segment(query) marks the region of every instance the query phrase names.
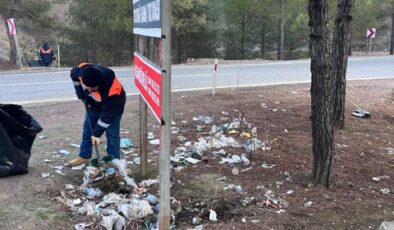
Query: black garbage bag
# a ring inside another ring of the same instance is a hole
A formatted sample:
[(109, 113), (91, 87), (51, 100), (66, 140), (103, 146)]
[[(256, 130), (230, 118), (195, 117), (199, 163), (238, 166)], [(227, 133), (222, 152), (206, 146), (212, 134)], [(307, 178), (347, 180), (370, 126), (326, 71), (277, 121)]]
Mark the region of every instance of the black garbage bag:
[(0, 104), (0, 177), (23, 174), (28, 173), (28, 164), (31, 154), (31, 148), (37, 134), (42, 131), (42, 128), (35, 119), (24, 110), (21, 105), (5, 104)]

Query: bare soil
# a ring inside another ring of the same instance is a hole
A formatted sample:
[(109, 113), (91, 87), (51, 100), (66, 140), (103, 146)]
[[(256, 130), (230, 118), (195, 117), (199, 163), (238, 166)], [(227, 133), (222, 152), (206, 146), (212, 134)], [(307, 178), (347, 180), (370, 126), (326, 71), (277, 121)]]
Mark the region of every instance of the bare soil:
[[(347, 102), (345, 130), (337, 130), (335, 135), (337, 156), (336, 167), (337, 184), (335, 188), (329, 189), (311, 184), (312, 158), (312, 145), (310, 121), (310, 105), (309, 84), (218, 90), (215, 98), (207, 91), (173, 93), (172, 118), (183, 136), (193, 142), (199, 137), (207, 134), (212, 124), (221, 124), (222, 111), (227, 112), (229, 118), (243, 118), (257, 128), (257, 137), (272, 148), (268, 151), (259, 150), (251, 153), (239, 148), (225, 148), (226, 152), (233, 154), (246, 153), (251, 162), (250, 166), (234, 165), (241, 171), (237, 176), (232, 173), (233, 165), (219, 164), (220, 158), (206, 154), (198, 164), (185, 166), (179, 173), (172, 171), (172, 196), (181, 201), (182, 211), (176, 215), (176, 228), (181, 229), (193, 228), (192, 221), (193, 217), (200, 217), (205, 229), (376, 229), (383, 220), (394, 221), (394, 99), (391, 93), (394, 86), (394, 80), (348, 81), (347, 97), (358, 106), (372, 114), (371, 119), (361, 119), (350, 115), (356, 108)], [(73, 224), (81, 222), (83, 218), (72, 216), (66, 208), (51, 200), (63, 190), (66, 183), (81, 185), (82, 172), (63, 169), (64, 175), (56, 174), (52, 166), (60, 166), (78, 153), (78, 148), (70, 147), (70, 143), (79, 143), (83, 113), (82, 103), (72, 102), (28, 105), (24, 107), (44, 126), (45, 139), (36, 139), (32, 152), (29, 174), (0, 179), (0, 229), (71, 229)], [(123, 131), (132, 132), (121, 136), (132, 138), (136, 147), (133, 151), (138, 153), (138, 97), (129, 97), (122, 124)], [(279, 209), (263, 206), (267, 189), (290, 204), (279, 213)], [(158, 167), (156, 147), (150, 146), (152, 163), (148, 165), (150, 178), (156, 178)], [(196, 126), (202, 123), (191, 119), (201, 114), (215, 118), (213, 123), (207, 125), (203, 130), (197, 131)], [(243, 192), (224, 190), (228, 184), (241, 185)], [(217, 211), (218, 222), (208, 221), (209, 209)], [(57, 153), (61, 148), (71, 152), (72, 156), (64, 157)], [(150, 115), (149, 130), (157, 132), (155, 122)], [(173, 149), (181, 145), (176, 134), (172, 138)], [(234, 133), (234, 138), (243, 141), (247, 140)], [(138, 177), (138, 167), (133, 167), (134, 176)], [(272, 168), (261, 167), (263, 163), (276, 166)], [(40, 174), (50, 172), (50, 177), (42, 178)], [(245, 126), (239, 131), (251, 131)], [(381, 176), (380, 182), (371, 178)], [(384, 194), (382, 189), (388, 189), (390, 193)], [(251, 167), (247, 172), (242, 170)], [(51, 162), (45, 163), (45, 158)]]

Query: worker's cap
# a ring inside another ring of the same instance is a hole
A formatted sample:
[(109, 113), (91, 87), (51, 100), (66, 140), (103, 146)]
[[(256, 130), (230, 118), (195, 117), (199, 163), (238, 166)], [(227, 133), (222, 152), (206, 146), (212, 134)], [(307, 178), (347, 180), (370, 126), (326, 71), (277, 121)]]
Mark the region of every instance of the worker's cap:
[(85, 67), (82, 71), (82, 78), (83, 84), (87, 86), (88, 87), (95, 87), (101, 84), (101, 72), (97, 67), (93, 66), (87, 66), (89, 67)]

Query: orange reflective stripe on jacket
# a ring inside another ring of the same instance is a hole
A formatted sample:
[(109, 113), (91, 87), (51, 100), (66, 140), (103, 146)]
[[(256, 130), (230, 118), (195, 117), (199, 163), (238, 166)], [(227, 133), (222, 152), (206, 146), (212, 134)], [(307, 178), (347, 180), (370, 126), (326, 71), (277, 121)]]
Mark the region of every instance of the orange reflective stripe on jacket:
[(94, 92), (90, 92), (90, 94), (89, 94), (91, 98), (97, 102), (102, 102), (101, 96), (99, 92), (100, 91), (92, 91)]
[(116, 77), (115, 77), (112, 84), (108, 94), (109, 97), (115, 95), (120, 95), (122, 91), (122, 87), (123, 88), (118, 78)]

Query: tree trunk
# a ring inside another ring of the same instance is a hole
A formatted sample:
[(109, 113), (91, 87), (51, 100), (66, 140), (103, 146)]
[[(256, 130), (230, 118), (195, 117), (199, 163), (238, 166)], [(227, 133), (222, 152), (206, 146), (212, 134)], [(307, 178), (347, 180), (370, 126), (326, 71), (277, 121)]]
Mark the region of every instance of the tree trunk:
[(261, 59), (264, 59), (266, 51), (265, 48), (266, 44), (265, 46), (266, 40), (266, 34), (264, 28), (265, 30), (264, 26), (262, 26), (261, 35), (261, 50), (260, 48)]
[(336, 156), (334, 144), (334, 136), (331, 118), (331, 87), (330, 72), (329, 45), (328, 24), (328, 0), (309, 0), (308, 8), (310, 33), (311, 51), (311, 71), (312, 75), (311, 92), (312, 135), (313, 143), (313, 182), (328, 187), (333, 187), (335, 184), (335, 158)]
[(245, 35), (245, 13), (243, 13), (242, 16), (241, 33), (241, 57), (243, 61), (245, 58), (245, 37), (244, 39)]
[(393, 55), (394, 53), (394, 11), (391, 16), (392, 26), (391, 31), (391, 35), (390, 50), (390, 55)]
[(337, 0), (337, 14), (335, 22), (335, 27), (333, 41), (332, 60), (333, 64), (332, 73), (332, 91), (333, 112), (332, 117), (334, 126), (335, 126), (343, 130), (344, 126), (344, 120), (346, 89), (346, 73), (348, 60), (348, 56), (350, 44), (351, 33), (352, 13), (352, 8), (355, 0)]
[(284, 24), (283, 20), (284, 14), (284, 2), (287, 0), (279, 0), (280, 2), (280, 10), (279, 17), (278, 34), (278, 52), (277, 59), (279, 60), (283, 60), (283, 53), (284, 35)]

